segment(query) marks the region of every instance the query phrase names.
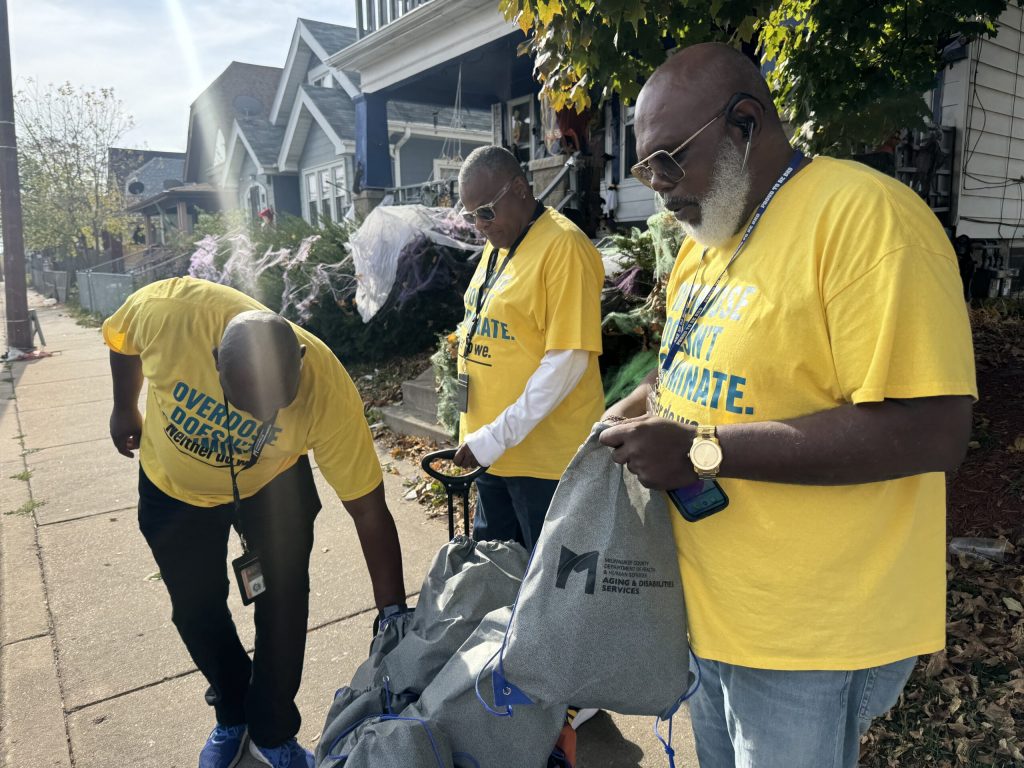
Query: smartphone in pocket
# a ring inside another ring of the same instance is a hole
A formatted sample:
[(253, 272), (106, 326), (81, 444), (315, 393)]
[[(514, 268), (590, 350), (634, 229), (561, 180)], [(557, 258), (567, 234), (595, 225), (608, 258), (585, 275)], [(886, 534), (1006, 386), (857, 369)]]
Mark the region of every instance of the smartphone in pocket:
[(707, 517), (726, 508), (730, 501), (716, 479), (702, 479), (689, 486), (668, 491), (668, 496), (683, 518), (689, 522), (697, 522)]

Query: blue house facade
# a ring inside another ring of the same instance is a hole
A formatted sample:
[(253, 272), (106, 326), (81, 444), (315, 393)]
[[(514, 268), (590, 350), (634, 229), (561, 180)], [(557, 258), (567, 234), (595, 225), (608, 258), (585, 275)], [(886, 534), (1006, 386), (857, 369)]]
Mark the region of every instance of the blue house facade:
[[(355, 0), (358, 40), (332, 56), (329, 61), (335, 66), (360, 73), (362, 99), (357, 103), (358, 115), (357, 163), (364, 167), (367, 186), (383, 190), (396, 185), (385, 147), (373, 138), (381, 133), (389, 105), (396, 101), (413, 101), (425, 104), (450, 104), (455, 93), (463, 105), (492, 113), (492, 143), (508, 147), (521, 161), (532, 177), (538, 195), (560, 176), (567, 159), (554, 116), (538, 99), (539, 86), (532, 77), (533, 61), (516, 53), (525, 36), (518, 27), (504, 18), (492, 0), (406, 0), (396, 3), (385, 0)], [(613, 203), (610, 213), (616, 221), (631, 222), (645, 220), (656, 208), (654, 193), (629, 177), (632, 130), (632, 112), (613, 103), (602, 109), (600, 129), (593, 135), (588, 157), (574, 159), (577, 168), (587, 167), (586, 191), (568, 184), (549, 197), (547, 203), (584, 207), (587, 191)]]

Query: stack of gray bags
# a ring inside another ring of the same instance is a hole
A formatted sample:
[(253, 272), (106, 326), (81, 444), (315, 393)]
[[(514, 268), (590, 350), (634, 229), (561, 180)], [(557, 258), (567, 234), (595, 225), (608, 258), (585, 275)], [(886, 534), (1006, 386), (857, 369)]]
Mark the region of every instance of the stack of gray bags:
[(439, 551), (422, 585), (415, 612), (384, 624), (372, 643), (369, 657), (356, 672), (350, 685), (337, 691), (315, 754), (317, 768), (400, 766), (459, 768), (519, 768), (545, 765), (564, 724), (566, 703), (525, 708), (512, 718), (493, 715), (477, 699), (477, 679), (484, 701), (493, 701), (491, 677), (527, 563), (527, 553), (518, 543), (479, 542), (459, 536)]
[(689, 692), (691, 679), (684, 604), (670, 514), (664, 494), (645, 490), (633, 476), (611, 460), (611, 451), (597, 440), (604, 426), (599, 423), (571, 463), (557, 489), (532, 558), (516, 543), (476, 542), (459, 536), (440, 550), (422, 586), (415, 612), (385, 624), (372, 643), (369, 659), (358, 669), (350, 686), (338, 690), (316, 751), (317, 768), (358, 768), (390, 765), (423, 768), (542, 768), (561, 733), (567, 705), (604, 708), (621, 713), (671, 717)]

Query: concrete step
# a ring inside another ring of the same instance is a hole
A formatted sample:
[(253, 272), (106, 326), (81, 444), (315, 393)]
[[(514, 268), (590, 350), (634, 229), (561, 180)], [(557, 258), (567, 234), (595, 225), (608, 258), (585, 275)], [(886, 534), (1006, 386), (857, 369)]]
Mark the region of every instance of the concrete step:
[(382, 406), (380, 410), (383, 422), (390, 429), (398, 434), (409, 435), (431, 439), (443, 445), (452, 445), (451, 436), (436, 422), (436, 418), (428, 418), (402, 405)]
[(435, 376), (432, 368), (428, 368), (414, 379), (409, 381), (403, 382), (401, 386), (403, 401), (407, 409), (424, 417), (431, 421), (436, 420), (437, 406), (437, 397)]

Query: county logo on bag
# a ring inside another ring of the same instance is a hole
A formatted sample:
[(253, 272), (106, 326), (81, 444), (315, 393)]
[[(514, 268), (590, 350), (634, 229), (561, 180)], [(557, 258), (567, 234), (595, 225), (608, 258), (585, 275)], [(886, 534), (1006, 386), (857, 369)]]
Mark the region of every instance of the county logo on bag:
[(622, 713), (669, 717), (676, 710), (691, 684), (684, 600), (669, 512), (664, 494), (643, 489), (636, 477), (611, 460), (611, 449), (601, 445), (597, 437), (606, 425), (598, 424), (569, 466), (554, 495), (535, 551), (523, 580), (499, 660), (494, 687), (498, 706), (532, 703), (570, 702), (575, 706), (603, 708)]
[(573, 552), (563, 545), (561, 549), (558, 568), (556, 573), (555, 586), (564, 589), (571, 573), (578, 572), (586, 574), (585, 589), (586, 594), (593, 594), (595, 589), (599, 552), (593, 551), (578, 555)]

